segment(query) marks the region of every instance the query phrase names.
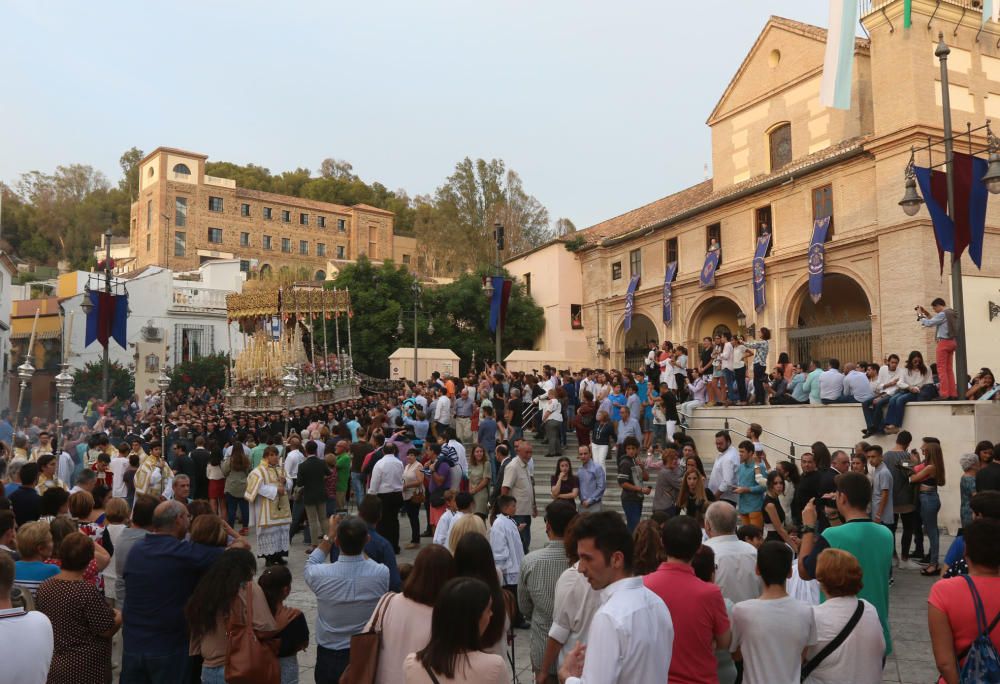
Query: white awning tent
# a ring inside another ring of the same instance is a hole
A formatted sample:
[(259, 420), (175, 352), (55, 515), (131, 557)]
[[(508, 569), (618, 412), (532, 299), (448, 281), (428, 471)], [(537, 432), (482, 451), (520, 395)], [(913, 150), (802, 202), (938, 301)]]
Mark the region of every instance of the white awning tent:
[(398, 348), (389, 357), (389, 379), (426, 380), (431, 377), (432, 372), (437, 371), (442, 375), (455, 376), (459, 375), (459, 356), (449, 349), (431, 348), (418, 348), (417, 353), (417, 374), (413, 373), (414, 363), (414, 348)]

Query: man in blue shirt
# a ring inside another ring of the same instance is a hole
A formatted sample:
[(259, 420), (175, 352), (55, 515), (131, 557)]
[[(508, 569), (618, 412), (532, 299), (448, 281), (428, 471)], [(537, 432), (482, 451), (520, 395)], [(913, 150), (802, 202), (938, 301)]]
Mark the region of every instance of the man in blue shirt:
[[(315, 629), (317, 648), (317, 658), (314, 672), (316, 684), (337, 684), (349, 661), (351, 636), (362, 631), (383, 595), (389, 590), (389, 569), (362, 555), (371, 531), (365, 521), (356, 517), (344, 519), (339, 515), (330, 518), (328, 534), (322, 537), (317, 547), (308, 558), (304, 572), (305, 583), (317, 598), (317, 617)], [(340, 557), (334, 563), (327, 563), (326, 559), (334, 547), (335, 538)]]
[(4, 409), (0, 414), (0, 440), (9, 445), (13, 443), (14, 430), (9, 418), (10, 413), (9, 409)]
[[(120, 684), (154, 682), (188, 682), (190, 666), (188, 653), (189, 643), (184, 607), (202, 574), (223, 553), (223, 549), (185, 541), (190, 519), (187, 508), (178, 501), (164, 501), (154, 509), (151, 532), (134, 544), (128, 554), (123, 571), (127, 597), (123, 610), (123, 656)], [(250, 548), (244, 539), (238, 538), (231, 547)]]
[(756, 477), (758, 473), (766, 476), (766, 468), (754, 462), (755, 447), (748, 439), (738, 445), (739, 463), (737, 474), (737, 485), (733, 490), (738, 496), (738, 510), (742, 524), (753, 524), (763, 531), (764, 523), (762, 508), (766, 488), (757, 482)]
[(637, 419), (631, 413), (629, 407), (624, 407), (620, 409), (621, 419), (616, 426), (617, 430), (617, 442), (619, 449), (619, 456), (622, 452), (622, 445), (625, 439), (630, 436), (635, 437), (638, 443), (642, 444), (642, 433)]
[[(358, 506), (358, 515), (368, 526), (369, 537), (364, 547), (365, 554), (372, 560), (387, 567), (389, 571), (389, 591), (401, 591), (402, 582), (398, 569), (396, 556), (392, 547), (388, 540), (377, 532), (375, 528), (381, 518), (382, 512), (382, 502), (375, 494), (369, 494), (364, 496)], [(330, 552), (331, 562), (337, 562), (340, 552), (337, 546), (333, 546)]]
[(577, 472), (580, 499), (579, 512), (602, 512), (602, 502), (606, 487), (606, 472), (593, 461), (590, 445), (581, 445), (578, 449), (578, 454), (581, 464)]

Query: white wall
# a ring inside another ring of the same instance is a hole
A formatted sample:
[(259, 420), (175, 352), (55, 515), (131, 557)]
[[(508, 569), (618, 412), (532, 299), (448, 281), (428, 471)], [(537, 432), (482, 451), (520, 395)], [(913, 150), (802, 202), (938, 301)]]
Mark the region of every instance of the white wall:
[[(176, 324), (210, 325), (213, 330), (213, 351), (218, 352), (228, 352), (227, 325), (224, 309), (215, 311), (177, 310), (173, 305), (174, 278), (171, 271), (154, 267), (134, 278), (123, 281), (129, 296), (130, 316), (128, 322), (127, 334), (128, 348), (123, 350), (115, 341), (109, 343), (110, 359), (128, 368), (135, 363), (136, 349), (133, 345), (143, 341), (141, 329), (148, 325), (159, 328), (163, 331), (165, 344), (171, 345), (167, 355), (168, 365), (173, 366), (175, 329)], [(80, 308), (82, 293), (66, 299), (63, 303), (67, 317), (73, 312), (73, 327), (71, 335), (71, 368), (82, 369), (88, 362), (99, 362), (103, 355), (103, 349), (97, 341), (85, 348), (85, 317)], [(232, 336), (233, 353), (238, 353), (242, 348), (242, 336), (234, 322), (228, 329)], [(187, 287), (198, 287), (209, 290), (204, 284), (194, 281), (177, 281)]]
[[(796, 460), (815, 441), (823, 441), (832, 452), (839, 448), (849, 452), (861, 438), (861, 430), (865, 425), (859, 404), (839, 405), (771, 406), (734, 409), (716, 408), (700, 408), (695, 410), (689, 433), (695, 440), (700, 456), (707, 463), (715, 460), (714, 436), (728, 416), (730, 429), (745, 435), (748, 423), (754, 422), (785, 439), (766, 434), (761, 441), (765, 445), (770, 465), (788, 458), (782, 452), (789, 452), (788, 438), (804, 446), (795, 446)], [(939, 489), (942, 502), (939, 523), (953, 534), (959, 529), (960, 485), (961, 472), (958, 458), (964, 453), (973, 452), (976, 443), (981, 440), (1000, 441), (1000, 406), (995, 402), (922, 402), (907, 404), (903, 428), (910, 431), (913, 436), (912, 448), (919, 448), (922, 437), (933, 436), (941, 440), (946, 466), (946, 485)], [(881, 436), (865, 440), (889, 450), (894, 446), (894, 436)], [(739, 442), (737, 435), (732, 434), (733, 442)]]

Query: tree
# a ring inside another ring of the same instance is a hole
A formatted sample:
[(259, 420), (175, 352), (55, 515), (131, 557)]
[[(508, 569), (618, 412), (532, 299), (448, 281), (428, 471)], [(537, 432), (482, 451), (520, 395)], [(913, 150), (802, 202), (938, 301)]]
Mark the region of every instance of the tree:
[(418, 240), (425, 243), (433, 254), (448, 256), (453, 262), (468, 264), (473, 268), (484, 268), (495, 262), (494, 224), (500, 222), (505, 228), (505, 254), (516, 254), (540, 245), (551, 237), (547, 211), (537, 199), (527, 193), (518, 174), (506, 168), (504, 162), (498, 159), (473, 161), (467, 157), (457, 164), (454, 172), (435, 193), (431, 213), (417, 211), (416, 229)]
[(558, 218), (555, 223), (555, 229), (556, 235), (562, 237), (576, 232), (575, 224), (569, 218)]
[[(388, 356), (401, 344), (394, 338), (397, 323), (403, 309), (412, 309), (412, 285), (414, 280), (409, 271), (388, 261), (377, 267), (363, 254), (356, 263), (344, 267), (333, 282), (325, 285), (339, 289), (349, 289), (354, 316), (349, 320), (355, 370), (377, 377), (388, 377)], [(332, 354), (335, 347), (336, 332), (335, 325), (339, 325), (341, 347), (346, 351), (348, 347), (347, 327), (348, 322), (343, 316), (337, 321), (326, 321), (326, 341)], [(313, 340), (319, 350), (323, 339), (322, 322), (316, 320)]]
[[(72, 401), (83, 408), (91, 397), (102, 398), (103, 390), (103, 365), (101, 361), (87, 362), (83, 369), (73, 370), (74, 382), (72, 389)], [(117, 398), (123, 401), (130, 399), (135, 394), (134, 375), (130, 370), (115, 362), (111, 362), (109, 369), (111, 398)]]
[(332, 158), (326, 158), (321, 162), (320, 171), (321, 176), (325, 178), (332, 178), (340, 180), (352, 180), (358, 177), (353, 172), (353, 167), (349, 162)]
[[(486, 272), (461, 274), (453, 283), (427, 290), (427, 306), (432, 311), (435, 331), (431, 346), (450, 349), (460, 356), (462, 367), (469, 368), (474, 350), (478, 366), (495, 357), (494, 335), (489, 329), (489, 302), (483, 293), (482, 280)], [(501, 333), (502, 357), (517, 348), (532, 349), (544, 326), (544, 312), (524, 291), (522, 286), (514, 280), (512, 285), (505, 326)]]
[(173, 368), (170, 374), (171, 382), (170, 391), (184, 390), (193, 385), (199, 387), (204, 386), (213, 391), (223, 388), (226, 382), (226, 372), (229, 365), (229, 355), (221, 352), (196, 358), (179, 364)]
[(144, 156), (144, 152), (136, 147), (132, 147), (121, 155), (119, 162), (123, 175), (119, 182), (119, 189), (127, 193), (130, 200), (136, 196), (139, 188), (139, 164)]

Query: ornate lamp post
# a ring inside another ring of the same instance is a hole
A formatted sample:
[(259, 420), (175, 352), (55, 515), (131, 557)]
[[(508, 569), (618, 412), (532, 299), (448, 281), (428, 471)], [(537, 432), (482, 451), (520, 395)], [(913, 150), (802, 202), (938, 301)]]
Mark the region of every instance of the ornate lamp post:
[[(496, 259), (495, 270), (498, 277), (503, 275), (501, 256), (504, 248), (504, 227), (501, 223), (497, 222), (494, 227), (494, 234), (496, 251), (495, 253)], [(502, 331), (498, 320), (495, 336), (495, 360), (497, 364), (502, 363), (501, 332)], [(491, 301), (495, 291), (491, 276), (487, 276), (484, 283), (483, 290), (488, 301)]]
[(288, 424), (291, 407), (291, 398), (298, 384), (298, 379), (295, 373), (295, 367), (291, 365), (285, 366), (286, 374), (282, 377), (282, 381), (286, 402), (286, 412), (284, 432), (286, 439), (288, 434)]
[(166, 447), (167, 417), (167, 394), (171, 381), (164, 367), (161, 371), (157, 379), (157, 385), (160, 390), (161, 412), (161, 454), (166, 455), (167, 451)]
[[(419, 351), (418, 322), (418, 315), (421, 308), (420, 297), (422, 290), (419, 282), (415, 281), (411, 287), (413, 298), (413, 379), (415, 383), (418, 379), (418, 363)], [(401, 310), (396, 329), (397, 336), (401, 338), (405, 331), (402, 317), (403, 313), (410, 313)], [(428, 336), (433, 336), (435, 331), (432, 320), (429, 320), (427, 331)]]
[(36, 370), (32, 363), (32, 354), (29, 353), (24, 362), (17, 368), (17, 373), (20, 380), (20, 386), (18, 398), (17, 409), (15, 417), (15, 428), (19, 425), (23, 407), (24, 397), (28, 386)]
[(61, 371), (55, 378), (58, 400), (58, 421), (57, 444), (59, 449), (62, 449), (63, 441), (63, 427), (65, 407), (70, 398), (74, 379), (72, 375), (68, 372), (69, 364), (65, 362), (61, 364)]

